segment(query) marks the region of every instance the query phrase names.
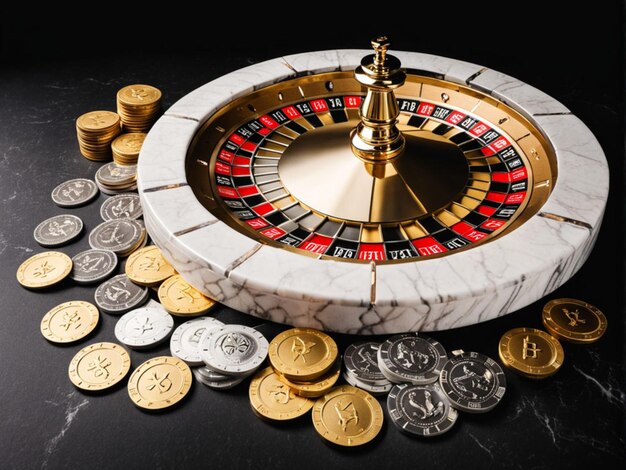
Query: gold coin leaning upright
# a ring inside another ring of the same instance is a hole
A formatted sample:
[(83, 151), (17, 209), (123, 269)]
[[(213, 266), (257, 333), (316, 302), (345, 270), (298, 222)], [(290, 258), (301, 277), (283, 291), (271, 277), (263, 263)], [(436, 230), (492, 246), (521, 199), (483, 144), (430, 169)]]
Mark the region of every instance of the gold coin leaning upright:
[(140, 105), (147, 106), (155, 103), (160, 100), (162, 95), (160, 90), (150, 85), (138, 84), (130, 85), (123, 88), (118, 91), (117, 96), (118, 101), (124, 104), (131, 105)]
[(294, 419), (303, 415), (309, 411), (314, 405), (314, 400), (295, 395), (289, 386), (280, 381), (278, 376), (271, 367), (267, 367), (256, 374), (252, 380), (249, 387), (249, 399), (254, 412), (260, 417), (280, 421)]
[(80, 301), (69, 301), (61, 304), (48, 311), (41, 321), (41, 333), (47, 340), (56, 343), (70, 343), (82, 339), (94, 330), (98, 323), (99, 319), (99, 311), (94, 305), (88, 302)]
[(128, 259), (125, 268), (125, 272), (131, 281), (137, 284), (145, 286), (153, 286), (158, 284), (177, 273), (172, 266), (165, 260), (160, 249), (156, 245), (151, 245), (140, 249), (134, 252)]
[(274, 369), (289, 380), (298, 381), (312, 381), (326, 373), (332, 366), (337, 358), (338, 350), (335, 341), (328, 335), (318, 330), (307, 328), (294, 328), (285, 331), (276, 336), (269, 345), (269, 360)]
[(506, 367), (527, 377), (536, 379), (545, 378), (557, 372), (564, 360), (564, 352), (560, 342), (544, 331), (532, 328), (516, 328), (506, 332), (499, 341), (499, 356)]
[(90, 345), (80, 350), (74, 357), (70, 363), (68, 372), (71, 382), (78, 388), (89, 391), (99, 391), (113, 386), (119, 382), (128, 374), (131, 364), (131, 360), (127, 351), (121, 346), (115, 343), (103, 342)]
[(116, 126), (119, 125), (120, 119), (119, 115), (110, 111), (93, 111), (82, 115), (76, 120), (76, 126), (81, 130), (88, 132), (107, 130)]
[(164, 308), (173, 315), (182, 316), (188, 316), (199, 315), (205, 313), (215, 305), (217, 302), (205, 296), (188, 283), (178, 274), (168, 278), (159, 286), (158, 293), (159, 299)]
[(552, 300), (543, 307), (542, 317), (543, 323), (548, 332), (557, 338), (570, 342), (583, 344), (588, 343), (592, 343), (600, 339), (607, 329), (607, 320), (604, 314), (596, 307), (581, 300), (566, 298)]
[(314, 403), (312, 414), (313, 425), (320, 436), (334, 444), (351, 447), (365, 444), (373, 440), (380, 431), (383, 424), (383, 412), (379, 403), (372, 395), (365, 391), (349, 385), (345, 385), (334, 388)]
[(132, 374), (128, 383), (128, 394), (135, 405), (143, 409), (152, 410), (162, 409), (174, 405), (185, 397), (191, 388), (192, 380), (192, 374), (188, 365), (182, 360), (169, 356), (160, 356), (148, 360), (139, 366)]
[(55, 251), (48, 251), (34, 255), (23, 262), (19, 267), (16, 276), (19, 283), (26, 288), (37, 289), (48, 287), (62, 281), (71, 273), (73, 265), (71, 258), (63, 253)]
[(291, 388), (295, 394), (301, 397), (313, 398), (317, 398), (327, 393), (336, 383), (341, 373), (341, 361), (337, 360), (331, 369), (324, 375), (313, 381), (305, 381), (297, 382), (289, 380), (284, 376), (277, 373), (279, 380)]

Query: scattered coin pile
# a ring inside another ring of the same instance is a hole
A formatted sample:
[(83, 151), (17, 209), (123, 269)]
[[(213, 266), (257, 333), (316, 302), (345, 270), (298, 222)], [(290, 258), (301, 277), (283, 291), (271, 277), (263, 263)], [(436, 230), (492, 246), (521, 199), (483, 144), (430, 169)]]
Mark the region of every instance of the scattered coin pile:
[(161, 104), (161, 92), (157, 88), (147, 85), (136, 84), (124, 87), (117, 94), (117, 112), (121, 119), (122, 127), (125, 132), (129, 132), (140, 133), (147, 132), (154, 122), (160, 112)]
[(129, 191), (133, 191), (137, 189), (136, 177), (137, 175), (137, 168), (135, 164), (131, 165), (122, 165), (115, 162), (111, 162), (102, 166), (95, 174), (95, 180), (100, 190), (107, 195), (113, 195)]
[(542, 321), (549, 334), (541, 330), (533, 328), (515, 328), (505, 333), (501, 338), (499, 344), (499, 355), (502, 362), (506, 367), (519, 374), (532, 379), (542, 379), (557, 373), (564, 361), (564, 350), (559, 340), (582, 344), (592, 343), (600, 339), (606, 330), (607, 326), (607, 320), (605, 316), (597, 307), (579, 300), (566, 298), (552, 300), (545, 305), (542, 312)]
[(119, 165), (136, 165), (138, 160), (138, 156), (146, 136), (146, 134), (138, 132), (136, 133), (126, 133), (119, 136), (112, 142), (111, 146), (113, 158), (113, 161)]
[(79, 117), (76, 122), (77, 136), (81, 154), (86, 158), (93, 161), (105, 161), (111, 159), (111, 142), (121, 133), (120, 122), (120, 117), (115, 113), (108, 111), (91, 111)]

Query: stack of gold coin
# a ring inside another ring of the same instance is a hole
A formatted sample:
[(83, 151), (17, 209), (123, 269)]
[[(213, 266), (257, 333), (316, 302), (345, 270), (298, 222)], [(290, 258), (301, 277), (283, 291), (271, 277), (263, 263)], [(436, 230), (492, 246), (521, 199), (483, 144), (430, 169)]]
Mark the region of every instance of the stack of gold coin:
[(339, 377), (341, 368), (338, 359), (338, 349), (336, 344), (330, 336), (318, 330), (306, 328), (294, 328), (277, 335), (270, 344), (269, 351), (269, 357), (271, 365), (279, 380), (290, 388), (294, 394), (302, 397), (313, 398), (323, 396), (334, 386)]
[(157, 88), (147, 85), (138, 84), (126, 86), (117, 92), (117, 111), (121, 119), (122, 127), (125, 132), (132, 132), (139, 133), (148, 131), (160, 112), (161, 96), (161, 92)]
[(139, 153), (146, 135), (145, 133), (126, 133), (121, 135), (120, 135), (112, 142), (111, 147), (114, 162), (120, 165), (136, 165), (138, 160)]
[(111, 143), (120, 133), (120, 117), (115, 113), (108, 111), (93, 111), (80, 116), (76, 121), (77, 136), (81, 154), (86, 158), (93, 161), (105, 161), (111, 159)]

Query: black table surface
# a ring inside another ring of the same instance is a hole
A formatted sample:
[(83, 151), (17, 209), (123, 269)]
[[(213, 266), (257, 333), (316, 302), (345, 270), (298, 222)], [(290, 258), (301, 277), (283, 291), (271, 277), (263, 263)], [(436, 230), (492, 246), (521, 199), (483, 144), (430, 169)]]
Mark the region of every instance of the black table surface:
[[(436, 41), (418, 40), (398, 27), (396, 48), (418, 50), (472, 61), (509, 74), (542, 89), (564, 103), (590, 127), (604, 148), (611, 171), (611, 191), (601, 234), (588, 262), (570, 281), (549, 296), (517, 312), (487, 323), (431, 334), (448, 349), (474, 350), (496, 358), (498, 338), (509, 328), (524, 326), (541, 328), (541, 307), (547, 300), (560, 297), (576, 297), (597, 305), (608, 315), (609, 329), (600, 342), (587, 346), (564, 344), (566, 358), (562, 369), (552, 378), (534, 382), (507, 371), (508, 389), (501, 405), (485, 415), (462, 414), (451, 432), (438, 438), (416, 439), (402, 434), (387, 420), (379, 437), (370, 445), (351, 450), (332, 447), (317, 437), (309, 415), (289, 423), (273, 424), (256, 419), (248, 402), (248, 381), (228, 392), (212, 391), (197, 382), (182, 405), (157, 414), (142, 412), (131, 403), (125, 385), (99, 395), (87, 395), (74, 388), (66, 375), (69, 361), (80, 348), (97, 341), (115, 341), (113, 330), (117, 318), (103, 313), (97, 331), (80, 343), (62, 347), (47, 342), (39, 332), (41, 318), (51, 307), (68, 300), (92, 300), (95, 288), (68, 282), (38, 293), (22, 289), (14, 278), (18, 265), (28, 257), (43, 250), (33, 240), (32, 231), (40, 221), (55, 214), (72, 213), (84, 219), (85, 233), (77, 242), (60, 249), (71, 256), (89, 247), (86, 235), (100, 220), (99, 211), (104, 195), (85, 207), (65, 210), (54, 205), (49, 194), (58, 183), (74, 177), (93, 177), (99, 165), (80, 157), (73, 124), (77, 115), (96, 109), (114, 110), (116, 90), (130, 83), (149, 83), (163, 90), (165, 108), (200, 85), (227, 72), (278, 55), (316, 49), (366, 47), (371, 30), (354, 28), (352, 34), (314, 38), (304, 35), (264, 43), (239, 39), (230, 48), (186, 50), (182, 40), (174, 46), (162, 38), (154, 38), (158, 47), (134, 55), (130, 49), (95, 57), (70, 51), (56, 57), (42, 44), (43, 52), (30, 58), (20, 55), (30, 47), (21, 42), (4, 43), (5, 60), (0, 75), (0, 389), (0, 468), (283, 468), (333, 467), (402, 468), (557, 468), (602, 465), (606, 468), (623, 468), (625, 456), (623, 181), (623, 83), (620, 25), (604, 12), (594, 34), (580, 36), (586, 18), (555, 31), (539, 26), (533, 34), (513, 44), (480, 47), (443, 35)], [(284, 328), (219, 306), (210, 314), (225, 322), (257, 326), (269, 339)], [(168, 344), (146, 351), (130, 351), (134, 367), (153, 356), (169, 354)], [(341, 349), (359, 338), (334, 334)], [(580, 60), (581, 49), (605, 51), (602, 57), (591, 54)], [(60, 44), (71, 44), (69, 36), (59, 38)]]

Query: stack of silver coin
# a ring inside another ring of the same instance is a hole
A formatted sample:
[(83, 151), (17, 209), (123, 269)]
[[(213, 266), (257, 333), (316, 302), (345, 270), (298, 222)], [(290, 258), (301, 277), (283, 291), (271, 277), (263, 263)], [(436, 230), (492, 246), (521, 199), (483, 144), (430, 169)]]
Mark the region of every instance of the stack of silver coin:
[(378, 365), (377, 356), (380, 344), (373, 342), (362, 342), (350, 345), (345, 352), (343, 358), (345, 368), (343, 374), (344, 380), (351, 385), (362, 389), (374, 395), (385, 395), (390, 391), (393, 385), (382, 373)]
[(99, 168), (95, 175), (95, 180), (98, 187), (102, 192), (109, 195), (113, 195), (137, 189), (136, 177), (137, 175), (137, 169), (136, 165), (120, 165), (114, 162), (110, 162)]
[(195, 378), (201, 383), (212, 389), (223, 390), (233, 388), (255, 373), (265, 360), (268, 354), (269, 344), (263, 335), (255, 329), (241, 325), (230, 324), (226, 325), (211, 317), (204, 317), (189, 321), (179, 326), (171, 338), (170, 348), (173, 355), (182, 359), (191, 365), (199, 366), (192, 369)]

